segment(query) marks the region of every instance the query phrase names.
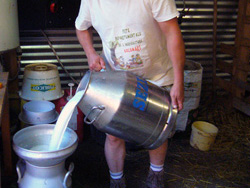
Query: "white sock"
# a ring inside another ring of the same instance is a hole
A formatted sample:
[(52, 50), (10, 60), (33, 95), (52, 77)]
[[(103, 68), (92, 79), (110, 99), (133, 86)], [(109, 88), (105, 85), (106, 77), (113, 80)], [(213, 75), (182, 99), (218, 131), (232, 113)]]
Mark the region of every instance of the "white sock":
[(119, 172), (112, 173), (114, 172), (109, 171), (110, 173), (110, 177), (113, 179), (121, 179), (123, 175), (123, 171)]
[(162, 170), (163, 170), (163, 168), (164, 164), (160, 165), (157, 165), (150, 163), (150, 168), (154, 171), (158, 172)]

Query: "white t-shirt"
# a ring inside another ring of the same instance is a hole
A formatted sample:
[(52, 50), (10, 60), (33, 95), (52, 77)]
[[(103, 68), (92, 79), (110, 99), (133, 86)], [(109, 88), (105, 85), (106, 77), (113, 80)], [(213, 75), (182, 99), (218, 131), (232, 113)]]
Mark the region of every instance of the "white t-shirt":
[(102, 40), (104, 54), (112, 69), (117, 70), (128, 70), (160, 86), (169, 85), (173, 83), (173, 71), (172, 64), (168, 56), (165, 38), (157, 22), (161, 22), (169, 20), (179, 15), (174, 0), (82, 0), (81, 3), (79, 14), (76, 20), (75, 25), (78, 30), (85, 30), (92, 26), (93, 26), (100, 36)]

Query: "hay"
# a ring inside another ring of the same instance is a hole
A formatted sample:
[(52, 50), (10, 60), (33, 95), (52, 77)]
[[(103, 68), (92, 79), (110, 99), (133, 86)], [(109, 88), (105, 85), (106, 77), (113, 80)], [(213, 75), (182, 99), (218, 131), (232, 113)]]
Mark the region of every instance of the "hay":
[[(250, 187), (249, 179), (250, 179), (249, 173), (250, 155), (250, 117), (226, 105), (230, 103), (226, 99), (227, 96), (222, 96), (212, 103), (211, 100), (203, 99), (199, 108), (199, 113), (196, 120), (207, 121), (217, 126), (219, 130), (215, 143), (209, 152), (203, 152), (190, 147), (190, 150), (187, 150), (178, 143), (174, 145), (175, 151), (171, 153), (173, 159), (173, 163), (176, 173), (167, 173), (170, 177), (170, 181), (182, 181), (182, 187), (208, 187), (212, 185), (215, 187)], [(181, 176), (178, 174), (186, 174), (186, 176)]]

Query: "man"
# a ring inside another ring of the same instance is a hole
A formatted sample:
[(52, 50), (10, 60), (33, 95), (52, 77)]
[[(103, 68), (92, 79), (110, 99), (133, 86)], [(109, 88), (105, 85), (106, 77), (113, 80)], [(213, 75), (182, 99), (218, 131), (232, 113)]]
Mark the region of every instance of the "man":
[[(97, 53), (93, 47), (91, 31), (89, 29), (92, 25), (100, 36), (102, 41), (103, 49), (103, 54), (112, 70), (125, 70), (130, 71), (142, 77), (159, 86), (171, 88), (170, 94), (172, 101), (172, 105), (180, 111), (183, 107), (184, 94), (183, 73), (185, 58), (185, 49), (181, 33), (177, 21), (178, 12), (174, 0), (82, 0), (78, 16), (76, 20), (76, 31), (78, 39), (86, 54), (90, 70), (99, 71), (105, 68), (105, 63), (103, 58)], [(126, 187), (123, 172), (125, 153), (125, 143), (123, 140), (107, 134), (105, 144), (105, 154), (111, 177), (110, 187)], [(149, 151), (150, 161), (150, 168), (147, 183), (147, 187), (158, 188), (164, 187), (163, 177), (164, 169), (163, 167), (167, 150), (167, 141), (157, 149)]]

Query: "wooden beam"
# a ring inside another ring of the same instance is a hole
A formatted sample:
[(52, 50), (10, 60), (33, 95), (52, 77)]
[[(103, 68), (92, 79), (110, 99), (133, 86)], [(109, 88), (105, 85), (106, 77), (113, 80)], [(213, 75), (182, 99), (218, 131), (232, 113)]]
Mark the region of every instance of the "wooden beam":
[(5, 68), (8, 73), (9, 71), (9, 79), (11, 79), (11, 82), (8, 83), (9, 91), (9, 92), (14, 93), (18, 93), (18, 73), (19, 65), (18, 65), (16, 49), (13, 49), (3, 54), (5, 64), (4, 68)]
[(237, 87), (237, 79), (242, 81), (247, 82), (248, 74), (248, 72), (242, 70), (237, 68), (242, 64), (246, 64), (249, 65), (250, 56), (250, 52), (248, 47), (243, 46), (239, 46), (237, 50), (237, 56), (234, 58), (233, 63), (234, 64), (233, 71), (233, 79), (235, 84), (232, 86), (237, 88), (235, 88), (233, 89), (234, 95), (235, 96), (239, 98), (243, 98), (241, 97), (245, 96), (245, 89), (240, 87), (241, 88)]
[(0, 83), (1, 81), (3, 85), (3, 88), (0, 89), (0, 122), (2, 133), (2, 140), (3, 154), (3, 158), (5, 173), (6, 175), (11, 176), (12, 174), (12, 158), (11, 139), (10, 125), (9, 108), (8, 89), (8, 79), (9, 73), (5, 72), (2, 72), (2, 75), (0, 79)]
[[(250, 29), (250, 22), (249, 24), (245, 24), (244, 26), (243, 33), (243, 38), (250, 39), (250, 31), (249, 33)], [(249, 15), (249, 17), (250, 17), (250, 16)], [(244, 41), (244, 40), (243, 39), (243, 41)]]
[(220, 49), (221, 53), (227, 54), (233, 56), (234, 58), (235, 54), (235, 49), (234, 45), (230, 45), (222, 43), (221, 42)]
[(246, 13), (247, 16), (250, 16), (250, 0), (248, 0), (247, 4)]
[(217, 11), (218, 5), (217, 0), (213, 0), (213, 61), (212, 68), (213, 66), (212, 73), (212, 83), (213, 81), (212, 87), (213, 93), (213, 97), (215, 97), (216, 89), (216, 84), (215, 80), (216, 76), (216, 60), (217, 44)]
[(226, 62), (222, 60), (217, 59), (217, 68), (218, 68), (223, 72), (227, 73), (232, 74), (233, 66), (233, 64), (231, 63)]
[(250, 65), (248, 64), (242, 63), (238, 65), (237, 68), (238, 69), (239, 69), (246, 72), (250, 72)]
[(250, 96), (249, 96), (244, 99), (245, 102), (250, 104)]
[(232, 85), (231, 81), (228, 81), (223, 79), (219, 77), (215, 77), (215, 81), (216, 85), (222, 88), (228, 92), (231, 93), (232, 91)]
[(250, 24), (250, 16), (246, 16), (245, 22), (246, 24)]
[(238, 54), (238, 48), (240, 47), (242, 40), (242, 36), (243, 38), (242, 34), (244, 33), (242, 33), (244, 29), (244, 22), (246, 15), (246, 11), (247, 7), (246, 6), (248, 2), (248, 0), (239, 0), (238, 3), (238, 8), (237, 21), (236, 25), (237, 24), (236, 30), (235, 41), (235, 46), (236, 50), (235, 53)]
[(245, 102), (245, 101), (242, 100), (238, 98), (234, 97), (233, 100), (233, 107), (248, 115), (249, 117), (250, 115), (250, 104)]
[(238, 79), (234, 79), (234, 82), (233, 82), (235, 85), (236, 86), (235, 89), (237, 89), (237, 87), (245, 90), (250, 91), (250, 84), (249, 84), (246, 82)]
[[(245, 40), (242, 40), (241, 44), (242, 46), (250, 48), (250, 39), (246, 38), (243, 39)], [(249, 32), (250, 32), (250, 31), (249, 30)]]

